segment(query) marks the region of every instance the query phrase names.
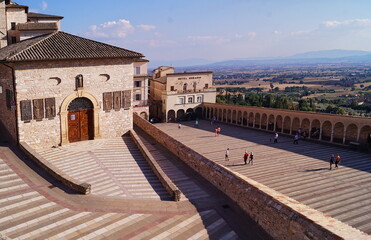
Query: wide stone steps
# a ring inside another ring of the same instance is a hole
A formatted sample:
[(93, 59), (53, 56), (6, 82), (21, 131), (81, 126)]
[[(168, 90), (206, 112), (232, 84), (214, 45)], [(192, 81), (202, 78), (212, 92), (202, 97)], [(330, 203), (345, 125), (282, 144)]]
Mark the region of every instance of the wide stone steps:
[(119, 138), (99, 141), (91, 146), (88, 151), (76, 143), (61, 147), (39, 150), (39, 154), (56, 166), (58, 168), (70, 176), (83, 182), (89, 182), (92, 186), (92, 190), (91, 194), (95, 195), (139, 199), (170, 199), (166, 191), (130, 137)]
[[(277, 144), (273, 143), (273, 134), (229, 125), (220, 124), (222, 131), (220, 136), (215, 137), (213, 131), (214, 126), (210, 126), (210, 122), (200, 121), (199, 128), (194, 128), (192, 122), (185, 122), (180, 130), (176, 124), (155, 124), (161, 129), (174, 138), (208, 158), (282, 193), (344, 222), (371, 235), (371, 197), (371, 155), (338, 147), (305, 141), (299, 141), (298, 145), (293, 145), (293, 138), (280, 136)], [(331, 154), (340, 154), (342, 160), (339, 169), (328, 170), (329, 166), (329, 161)], [(245, 151), (254, 152), (254, 165), (244, 165), (242, 157)], [(224, 161), (224, 153), (226, 148), (230, 148), (230, 161)]]

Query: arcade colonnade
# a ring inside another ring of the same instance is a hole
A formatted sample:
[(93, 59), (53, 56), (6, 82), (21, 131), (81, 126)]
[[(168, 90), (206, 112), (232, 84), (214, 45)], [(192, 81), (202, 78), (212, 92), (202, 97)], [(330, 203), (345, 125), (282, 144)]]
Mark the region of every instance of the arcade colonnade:
[(305, 132), (308, 138), (336, 143), (347, 144), (350, 142), (356, 142), (367, 143), (369, 134), (371, 134), (371, 118), (336, 115), (332, 114), (326, 114), (278, 109), (273, 109), (257, 107), (229, 105), (221, 104), (203, 103), (203, 117), (206, 119), (214, 119), (221, 122), (233, 124), (275, 132), (295, 135), (300, 128), (302, 132)]

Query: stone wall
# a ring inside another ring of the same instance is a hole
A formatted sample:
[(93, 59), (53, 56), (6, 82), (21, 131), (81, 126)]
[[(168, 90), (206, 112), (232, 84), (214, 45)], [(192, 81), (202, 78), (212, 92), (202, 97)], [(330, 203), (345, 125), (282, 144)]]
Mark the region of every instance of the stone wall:
[(3, 64), (0, 64), (0, 116), (0, 120), (8, 133), (9, 133), (10, 136), (12, 141), (16, 142), (17, 140), (16, 125), (15, 117), (16, 119), (16, 109), (9, 109), (7, 105), (6, 92), (6, 90), (11, 90), (14, 96), (13, 87), (13, 83), (12, 72), (11, 68), (7, 67)]
[(253, 180), (232, 171), (218, 164), (213, 162), (177, 141), (148, 122), (134, 114), (134, 123), (155, 139), (211, 183), (227, 195), (258, 223), (275, 239), (326, 239), (330, 240), (341, 239), (368, 239), (368, 235), (320, 212), (300, 203)]
[[(32, 120), (28, 122), (21, 121), (20, 113), (18, 117), (19, 133), (19, 141), (26, 142), (35, 148), (49, 146), (53, 146), (61, 144), (61, 139), (66, 126), (61, 124), (66, 121), (66, 116), (61, 116), (61, 108), (62, 104), (72, 100), (77, 97), (87, 94), (95, 100), (94, 109), (96, 116), (94, 127), (96, 130), (95, 138), (100, 137), (108, 138), (120, 136), (132, 128), (132, 106), (128, 109), (111, 110), (108, 112), (103, 111), (103, 92), (109, 92), (129, 90), (133, 89), (133, 65), (131, 60), (115, 59), (100, 60), (60, 61), (21, 63), (14, 64), (17, 87), (17, 107), (20, 108), (20, 101), (25, 100), (29, 100), (51, 98), (55, 98), (57, 116), (52, 119), (45, 118), (40, 121)], [(80, 74), (83, 74), (83, 89), (77, 91), (75, 84), (75, 77)]]

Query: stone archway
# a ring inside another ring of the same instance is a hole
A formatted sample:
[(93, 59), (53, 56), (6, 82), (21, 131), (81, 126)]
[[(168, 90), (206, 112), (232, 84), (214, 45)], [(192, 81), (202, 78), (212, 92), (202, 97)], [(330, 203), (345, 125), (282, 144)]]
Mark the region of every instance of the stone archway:
[(348, 143), (351, 141), (357, 141), (358, 129), (358, 128), (355, 124), (351, 124), (347, 126), (346, 131), (345, 142)]
[(322, 129), (321, 140), (329, 141), (331, 140), (332, 126), (331, 122), (329, 121), (325, 121), (322, 125)]
[(276, 118), (276, 122), (275, 129), (276, 132), (282, 132), (282, 128), (283, 124), (282, 116), (280, 115), (279, 114)]
[(295, 117), (293, 120), (292, 125), (292, 131), (291, 133), (295, 135), (298, 131), (298, 130), (300, 127), (300, 122), (299, 118)]
[(263, 113), (261, 119), (261, 129), (266, 129), (267, 127), (267, 114)]
[(320, 121), (317, 119), (313, 120), (312, 123), (310, 133), (310, 137), (314, 139), (319, 139), (320, 135), (320, 129), (321, 129), (320, 125)]
[(69, 139), (68, 138), (69, 134), (68, 129), (68, 117), (69, 113), (68, 108), (71, 102), (77, 98), (85, 98), (89, 99), (92, 104), (92, 121), (94, 126), (92, 131), (93, 139), (98, 139), (101, 137), (99, 132), (100, 126), (99, 117), (99, 113), (101, 109), (98, 100), (92, 94), (86, 91), (83, 90), (79, 90), (75, 92), (66, 97), (63, 101), (61, 105), (60, 111), (61, 131), (61, 145), (64, 145), (70, 143)]
[(244, 110), (243, 117), (243, 126), (247, 126), (248, 124), (248, 113), (245, 111)]
[(342, 143), (343, 143), (344, 131), (344, 124), (340, 122), (338, 122), (334, 125), (333, 134), (333, 142)]
[(370, 141), (369, 137), (371, 133), (371, 126), (365, 125), (367, 126), (363, 126), (360, 131), (359, 141), (365, 143), (369, 143), (369, 144), (371, 143), (367, 141)]
[(261, 128), (260, 117), (260, 113), (255, 113), (255, 128)]
[(275, 116), (272, 114), (270, 114), (268, 120), (268, 130), (270, 131), (274, 131)]
[(254, 113), (250, 112), (249, 115), (249, 121), (248, 126), (250, 127), (254, 127)]
[(168, 121), (169, 122), (175, 122), (176, 120), (175, 111), (173, 110), (169, 110), (167, 115)]
[(179, 109), (179, 111), (178, 109), (176, 115), (177, 121), (181, 121), (179, 120), (183, 119), (184, 115), (185, 115), (185, 111), (183, 109)]
[(304, 118), (306, 119), (303, 119), (301, 124), (302, 132), (305, 133), (305, 134), (307, 137), (310, 131), (310, 122), (308, 118)]
[(289, 116), (285, 116), (283, 126), (283, 133), (290, 134), (291, 128), (291, 118)]

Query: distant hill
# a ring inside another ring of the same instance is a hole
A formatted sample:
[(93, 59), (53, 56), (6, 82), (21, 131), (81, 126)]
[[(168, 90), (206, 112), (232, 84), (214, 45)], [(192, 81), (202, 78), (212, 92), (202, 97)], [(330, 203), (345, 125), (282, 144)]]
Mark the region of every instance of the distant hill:
[(203, 59), (193, 58), (195, 59), (172, 60), (150, 60), (149, 64), (149, 68), (154, 69), (160, 66), (171, 66), (176, 68), (177, 67), (181, 67), (196, 66), (203, 65), (212, 64), (213, 62), (209, 60)]
[(337, 49), (333, 50), (329, 50), (315, 51), (297, 54), (288, 57), (270, 58), (259, 58), (237, 59), (214, 62), (204, 59), (197, 59), (171, 60), (168, 61), (164, 60), (151, 60), (149, 63), (149, 68), (153, 69), (159, 66), (172, 66), (180, 70), (190, 70), (194, 69), (199, 70), (206, 69), (210, 70), (216, 68), (226, 67), (231, 68), (266, 66), (295, 65), (304, 65), (327, 64), (357, 64), (371, 63), (371, 52), (358, 50), (346, 50)]
[(340, 58), (349, 57), (362, 56), (371, 54), (371, 52), (366, 51), (354, 50), (349, 50), (333, 49), (335, 50), (331, 50), (313, 51), (304, 53), (296, 54), (287, 58), (301, 59), (316, 58)]

